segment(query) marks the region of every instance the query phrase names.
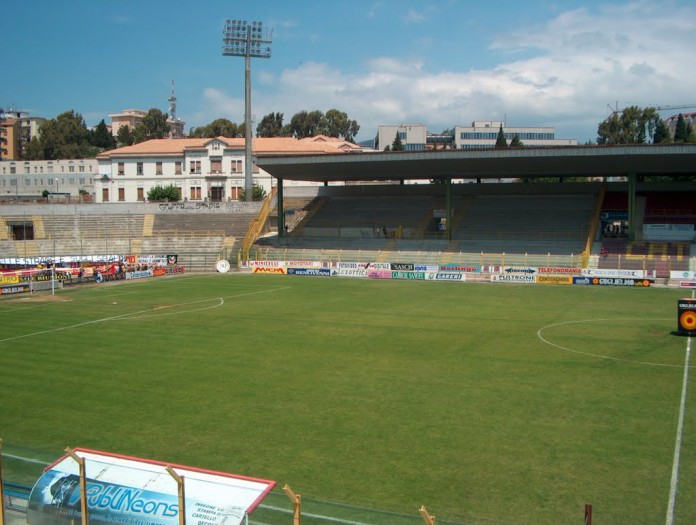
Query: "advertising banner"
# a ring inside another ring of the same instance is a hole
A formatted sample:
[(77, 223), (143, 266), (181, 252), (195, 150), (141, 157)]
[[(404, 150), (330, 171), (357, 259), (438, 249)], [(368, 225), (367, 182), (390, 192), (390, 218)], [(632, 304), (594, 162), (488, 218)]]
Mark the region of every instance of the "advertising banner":
[(343, 277), (368, 278), (368, 270), (364, 268), (363, 269), (357, 268), (332, 268), (331, 271), (332, 276)]
[(581, 270), (577, 268), (555, 267), (541, 267), (537, 269), (538, 273), (542, 274), (555, 275), (580, 275)]
[(537, 268), (525, 267), (503, 267), (503, 274), (518, 274), (535, 275), (537, 272)]
[(322, 268), (322, 262), (318, 261), (286, 261), (285, 266), (289, 268), (291, 267), (296, 268)]
[(696, 272), (690, 271), (670, 271), (670, 279), (675, 279), (696, 280)]
[(465, 282), (466, 278), (466, 274), (461, 272), (439, 272), (435, 273), (427, 273), (427, 279), (430, 280), (440, 281), (459, 282)]
[(590, 280), (590, 284), (594, 285), (605, 286), (625, 286), (646, 287), (650, 287), (651, 281), (644, 279), (616, 278), (603, 278), (595, 277)]
[(415, 265), (411, 263), (391, 263), (391, 270), (396, 271), (414, 271), (415, 267)]
[(514, 274), (492, 274), (491, 277), (491, 282), (523, 283), (530, 284), (536, 284), (536, 275)]
[(406, 271), (392, 271), (392, 279), (420, 280), (426, 280), (426, 272)]
[(541, 284), (562, 285), (573, 285), (573, 277), (568, 275), (536, 275), (537, 283)]
[(374, 270), (370, 269), (369, 271), (368, 269), (368, 277), (372, 279), (392, 279), (392, 271), (390, 270)]
[(369, 262), (336, 262), (332, 264), (332, 267), (340, 269), (364, 269), (387, 270), (391, 270), (391, 263)]
[(473, 266), (456, 264), (443, 264), (438, 266), (438, 271), (447, 273), (450, 272), (478, 273), (482, 272), (481, 271), (481, 267), (477, 266)]
[(592, 285), (593, 283), (593, 279), (588, 277), (573, 277), (573, 284), (578, 285)]
[(284, 261), (248, 261), (248, 266), (253, 269), (254, 268), (283, 268), (286, 266)]
[(257, 274), (286, 274), (286, 267), (258, 267), (254, 266), (256, 267), (252, 267), (252, 273)]
[(287, 268), (287, 274), (290, 275), (318, 276), (323, 276), (327, 277), (331, 276), (331, 269), (315, 268)]
[(29, 292), (30, 288), (28, 284), (20, 284), (22, 285), (10, 286), (5, 286), (0, 288), (0, 295), (11, 295), (15, 294)]
[(437, 273), (439, 268), (438, 265), (434, 264), (417, 264), (413, 267), (415, 271), (419, 271)]
[[(84, 459), (87, 485), (87, 506), (90, 522), (126, 525), (179, 525), (179, 504), (176, 480), (165, 470), (166, 464), (122, 456), (114, 456), (94, 451), (76, 450), (75, 454)], [(245, 514), (250, 513), (272, 489), (276, 482), (172, 465), (173, 472), (184, 478), (186, 518), (187, 525), (240, 524), (245, 520)], [(81, 520), (80, 478), (78, 463), (71, 457), (66, 456), (46, 469), (31, 491), (27, 507), (27, 523), (34, 525), (73, 525)]]
[(153, 277), (153, 271), (154, 270), (151, 269), (147, 270), (129, 272), (126, 272), (125, 277), (127, 280), (146, 278)]
[(649, 270), (619, 269), (587, 269), (585, 268), (581, 270), (581, 276), (605, 278), (630, 278), (639, 279), (648, 278), (653, 279), (657, 276), (655, 270)]
[(19, 281), (19, 276), (15, 275), (6, 275), (0, 274), (0, 285), (10, 285), (19, 284), (20, 280)]
[(696, 288), (696, 281), (681, 281), (679, 285), (680, 287), (685, 288)]

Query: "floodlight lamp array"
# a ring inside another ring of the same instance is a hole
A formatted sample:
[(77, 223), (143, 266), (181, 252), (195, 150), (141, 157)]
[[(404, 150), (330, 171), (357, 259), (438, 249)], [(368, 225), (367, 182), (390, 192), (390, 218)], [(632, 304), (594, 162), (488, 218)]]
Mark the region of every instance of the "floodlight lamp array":
[(244, 20), (227, 20), (223, 32), (223, 41), (222, 54), (228, 56), (250, 56), (254, 57), (267, 58), (271, 57), (271, 49), (270, 45), (264, 45), (271, 43), (271, 31), (264, 29), (263, 22), (258, 21), (254, 21), (250, 23)]

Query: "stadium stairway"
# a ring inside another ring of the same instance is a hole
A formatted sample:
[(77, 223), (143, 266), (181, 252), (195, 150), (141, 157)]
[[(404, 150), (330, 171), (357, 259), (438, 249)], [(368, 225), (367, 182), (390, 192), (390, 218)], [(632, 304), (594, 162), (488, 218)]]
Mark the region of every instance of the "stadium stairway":
[(7, 223), (5, 222), (4, 218), (0, 216), (0, 241), (4, 241), (9, 239), (9, 235)]

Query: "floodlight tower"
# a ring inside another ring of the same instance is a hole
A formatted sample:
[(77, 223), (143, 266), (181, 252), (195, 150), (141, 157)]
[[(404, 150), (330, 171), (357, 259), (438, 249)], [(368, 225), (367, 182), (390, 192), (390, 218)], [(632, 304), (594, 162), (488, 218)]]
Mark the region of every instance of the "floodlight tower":
[(251, 57), (262, 58), (270, 58), (271, 54), (272, 30), (263, 29), (263, 23), (259, 21), (248, 22), (244, 20), (233, 20), (227, 19), (223, 32), (223, 38), (222, 55), (227, 56), (245, 56), (245, 201), (251, 201), (253, 196), (252, 165), (252, 141), (250, 61)]

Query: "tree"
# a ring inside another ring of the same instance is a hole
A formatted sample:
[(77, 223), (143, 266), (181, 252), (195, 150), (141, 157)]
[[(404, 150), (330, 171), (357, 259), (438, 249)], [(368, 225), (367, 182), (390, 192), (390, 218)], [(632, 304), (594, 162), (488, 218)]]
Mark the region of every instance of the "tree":
[(30, 140), (26, 148), (25, 153), (25, 158), (28, 160), (43, 160), (43, 149), (40, 141), (37, 136), (33, 136)]
[[(260, 186), (254, 184), (252, 188), (252, 201), (258, 201), (263, 200), (267, 194), (264, 188)], [(245, 194), (245, 190), (246, 189), (242, 188), (238, 195), (238, 199), (241, 201), (246, 201)]]
[(515, 134), (511, 140), (509, 147), (513, 148), (514, 147), (522, 147), (524, 146), (521, 140), (520, 139), (518, 134)]
[(137, 125), (133, 131), (134, 141), (138, 143), (148, 140), (155, 139), (161, 139), (168, 136), (170, 132), (168, 121), (167, 123), (168, 115), (156, 108), (151, 108), (143, 118), (141, 124)]
[(403, 143), (402, 143), (399, 132), (397, 130), (395, 137), (395, 138), (391, 146), (391, 151), (403, 151), (404, 149)]
[(696, 141), (696, 137), (692, 128), (691, 124), (686, 121), (681, 113), (679, 113), (675, 129), (674, 142), (692, 143)]
[(661, 118), (656, 124), (655, 131), (653, 138), (653, 143), (657, 144), (660, 143), (668, 143), (672, 142), (672, 138), (669, 129)]
[(169, 185), (165, 186), (156, 186), (150, 189), (147, 194), (147, 199), (150, 201), (170, 201), (174, 202), (179, 201), (181, 197), (179, 188), (173, 185)]
[(321, 121), (323, 116), (321, 111), (316, 110), (311, 112), (303, 111), (297, 113), (291, 118), (290, 127), (292, 135), (293, 136), (299, 139), (315, 136), (320, 128)]
[(112, 149), (116, 147), (116, 140), (106, 125), (103, 118), (90, 134), (90, 141), (91, 145), (104, 150)]
[(189, 137), (206, 138), (212, 138), (220, 136), (234, 138), (242, 136), (241, 133), (240, 128), (236, 123), (224, 118), (218, 118), (206, 125), (190, 129)]
[(507, 148), (508, 146), (503, 129), (503, 127), (501, 123), (497, 137), (496, 142), (494, 147), (499, 149), (500, 148)]
[(275, 113), (271, 112), (271, 113), (263, 117), (257, 128), (256, 132), (258, 137), (275, 137), (282, 136), (283, 129), (283, 123), (284, 113)]
[(134, 144), (135, 138), (131, 129), (127, 124), (123, 126), (119, 127), (117, 134), (117, 142), (119, 147), (129, 146)]
[(648, 141), (653, 141), (654, 134), (658, 123), (661, 120), (657, 111), (654, 107), (641, 108), (637, 106), (631, 106), (624, 109), (620, 115), (615, 112), (601, 123), (598, 125), (598, 133), (597, 144), (603, 145), (616, 144), (639, 144)]
[(320, 122), (320, 128), (318, 132), (329, 136), (343, 138), (348, 141), (353, 141), (360, 127), (355, 120), (349, 120), (347, 113), (334, 109), (329, 109)]
[(32, 146), (31, 154), (34, 160), (46, 160), (69, 159), (93, 157), (98, 153), (97, 149), (92, 147), (89, 142), (89, 134), (82, 116), (73, 110), (58, 115), (55, 119), (50, 119), (43, 122), (40, 127), (40, 136), (37, 143)]

